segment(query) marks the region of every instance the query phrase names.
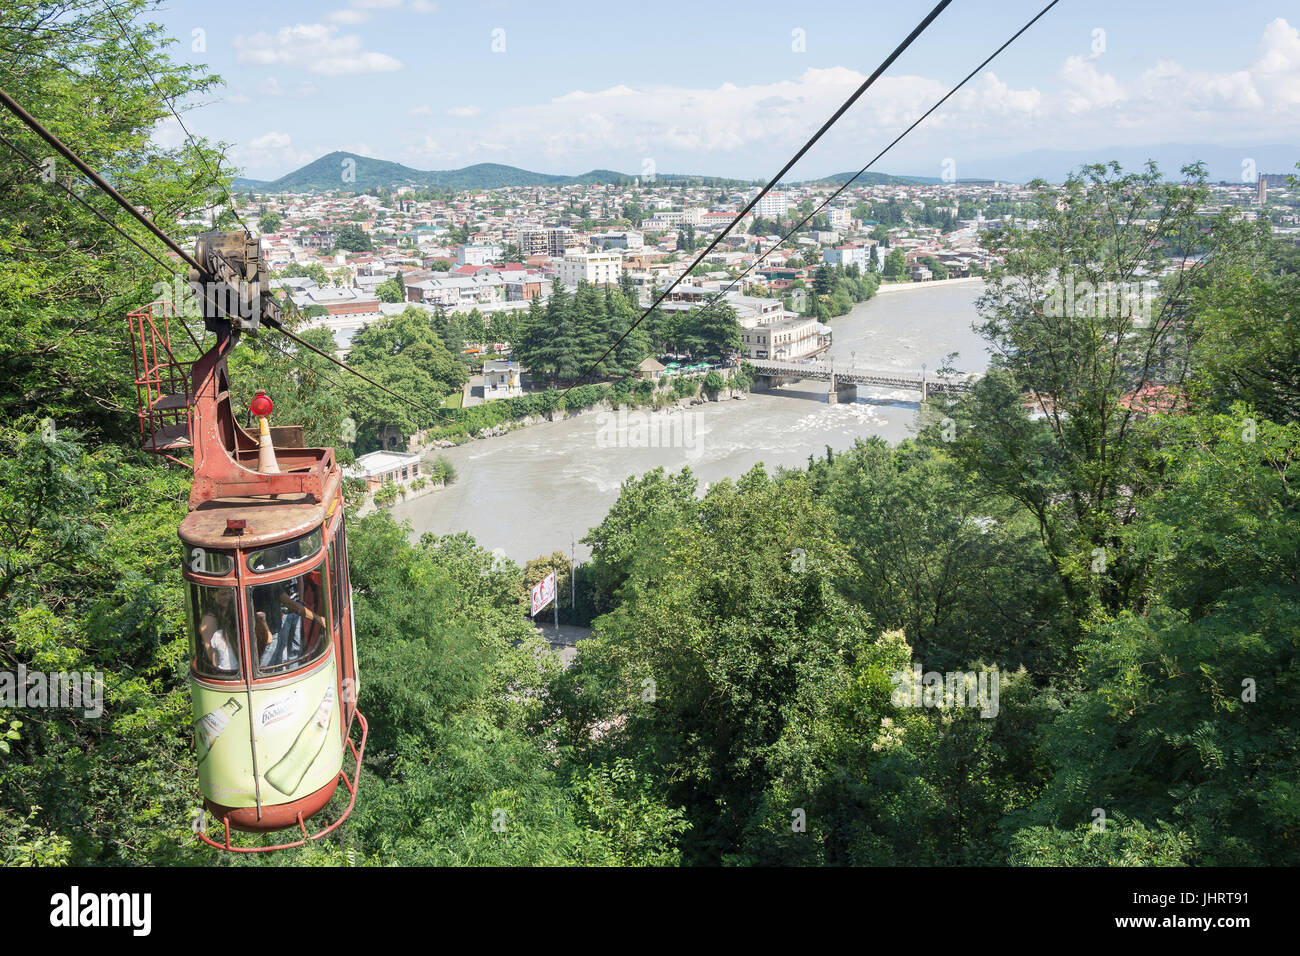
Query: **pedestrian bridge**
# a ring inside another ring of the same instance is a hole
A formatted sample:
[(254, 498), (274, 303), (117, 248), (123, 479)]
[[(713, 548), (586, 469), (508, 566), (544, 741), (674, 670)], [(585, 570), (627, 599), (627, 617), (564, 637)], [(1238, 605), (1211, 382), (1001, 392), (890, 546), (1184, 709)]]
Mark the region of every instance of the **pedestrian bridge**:
[(766, 379), (765, 385), (774, 388), (800, 379), (828, 382), (828, 399), (832, 404), (841, 398), (848, 398), (847, 392), (853, 391), (855, 398), (857, 385), (918, 391), (923, 402), (932, 394), (954, 395), (968, 392), (979, 377), (975, 375), (960, 377), (928, 376), (923, 372), (914, 373), (863, 369), (854, 365), (837, 367), (834, 362), (819, 361), (803, 363), (756, 359), (748, 359), (758, 379)]

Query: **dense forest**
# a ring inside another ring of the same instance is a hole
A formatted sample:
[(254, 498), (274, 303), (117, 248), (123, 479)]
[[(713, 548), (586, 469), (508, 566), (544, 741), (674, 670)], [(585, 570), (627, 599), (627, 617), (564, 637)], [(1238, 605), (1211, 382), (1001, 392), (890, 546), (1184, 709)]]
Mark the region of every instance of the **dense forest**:
[[(596, 629), (567, 671), (549, 656), (526, 616), (526, 571), (457, 534), (417, 542), (383, 510), (348, 524), (363, 692), (371, 733), (357, 806), (347, 825), (319, 843), (275, 857), (276, 864), (728, 864), (1295, 865), (1300, 862), (1300, 521), (1290, 468), (1300, 454), (1300, 280), (1293, 252), (1252, 223), (1207, 215), (1204, 170), (1128, 172), (1113, 165), (1084, 168), (1061, 187), (1040, 186), (1037, 230), (1004, 229), (989, 239), (1005, 254), (978, 305), (995, 364), (969, 395), (927, 403), (916, 436), (893, 448), (875, 439), (773, 474), (761, 469), (702, 490), (688, 471), (629, 477), (608, 516), (587, 535), (593, 559), (579, 570), (582, 611)], [(191, 475), (140, 451), (124, 316), (171, 276), (60, 189), (84, 189), (67, 169), (43, 181), (41, 143), (3, 114), (0, 133), (38, 161), (0, 148), (0, 589), (0, 670), (102, 671), (105, 713), (38, 707), (0, 712), (0, 862), (7, 864), (260, 864), (202, 848), (191, 832), (197, 805), (178, 538)], [(168, 60), (161, 31), (124, 17), (125, 37), (101, 4), (78, 4), (64, 29), (41, 24), (43, 3), (10, 0), (0, 32), (3, 86), (173, 235), (193, 235), (230, 178), (215, 144), (161, 149), (149, 139), (170, 98), (204, 92), (219, 80)], [(245, 404), (254, 382), (273, 382), (280, 420), (305, 422), (310, 443), (338, 443), (357, 398), (321, 358), (265, 336), (241, 343), (232, 371)], [(398, 323), (357, 339), (379, 359), (389, 335), (409, 335), (409, 354), (390, 374), (453, 383), (445, 344)], [(913, 671), (989, 674), (997, 706), (973, 707), (899, 685)], [(1047, 306), (1062, 275), (1094, 289), (1161, 278), (1146, 309), (1115, 309), (1082, 291), (1074, 309)], [(613, 336), (631, 313), (621, 294), (591, 291), (584, 302), (592, 329)], [(610, 375), (636, 355), (613, 354)]]

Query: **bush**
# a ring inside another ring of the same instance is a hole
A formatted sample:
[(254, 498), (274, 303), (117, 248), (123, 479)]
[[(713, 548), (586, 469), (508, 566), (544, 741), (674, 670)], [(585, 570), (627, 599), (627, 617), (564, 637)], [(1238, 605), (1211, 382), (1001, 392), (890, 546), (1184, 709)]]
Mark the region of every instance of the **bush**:
[(702, 386), (705, 391), (711, 394), (715, 394), (723, 389), (726, 384), (725, 380), (719, 371), (715, 369), (709, 371), (703, 378)]
[(457, 472), (452, 462), (445, 456), (439, 456), (434, 465), (432, 471), (433, 480), (442, 482), (446, 484), (452, 483), (456, 478)]
[(733, 376), (731, 381), (732, 387), (744, 391), (748, 391), (753, 385), (755, 378), (754, 367), (746, 361), (741, 363), (740, 367)]
[(376, 505), (380, 507), (391, 507), (396, 501), (398, 497), (398, 489), (395, 483), (387, 482), (373, 493), (373, 499)]

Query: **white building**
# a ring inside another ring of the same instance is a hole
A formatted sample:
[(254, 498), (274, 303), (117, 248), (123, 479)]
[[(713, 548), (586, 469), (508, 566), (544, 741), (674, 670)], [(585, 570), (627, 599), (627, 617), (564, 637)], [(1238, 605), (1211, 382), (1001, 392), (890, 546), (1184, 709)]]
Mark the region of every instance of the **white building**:
[(754, 210), (757, 216), (766, 219), (778, 219), (786, 215), (788, 210), (788, 200), (784, 195), (777, 193), (770, 193), (760, 199)]
[(358, 457), (354, 465), (345, 468), (344, 472), (348, 477), (364, 479), (371, 490), (389, 482), (407, 484), (420, 476), (420, 454), (395, 451), (374, 451)]
[(617, 285), (622, 272), (622, 254), (616, 251), (583, 253), (569, 253), (557, 263), (556, 275), (566, 288), (575, 288), (581, 280), (598, 285)]
[(837, 247), (824, 250), (823, 255), (823, 261), (830, 266), (842, 265), (846, 268), (853, 264), (858, 265), (860, 270), (865, 271), (869, 268), (870, 260), (870, 247), (850, 244), (846, 244)]
[(825, 350), (829, 343), (829, 330), (822, 326), (812, 317), (791, 317), (767, 324), (763, 324), (741, 331), (742, 346), (750, 358), (792, 361), (813, 356)]
[(502, 246), (492, 245), (464, 245), (457, 251), (457, 266), (473, 265), (471, 266), (489, 265), (503, 256), (504, 252)]
[(484, 401), (516, 397), (523, 395), (521, 377), (523, 369), (517, 362), (502, 360), (488, 360), (483, 364), (484, 384)]

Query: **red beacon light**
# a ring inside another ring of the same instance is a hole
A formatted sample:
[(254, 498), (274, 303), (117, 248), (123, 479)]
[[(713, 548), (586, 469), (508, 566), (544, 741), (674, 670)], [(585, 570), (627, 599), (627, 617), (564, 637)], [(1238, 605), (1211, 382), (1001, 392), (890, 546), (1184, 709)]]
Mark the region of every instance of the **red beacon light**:
[(265, 417), (270, 415), (273, 410), (273, 401), (266, 395), (264, 391), (258, 390), (251, 403), (251, 410), (253, 414), (258, 417)]

